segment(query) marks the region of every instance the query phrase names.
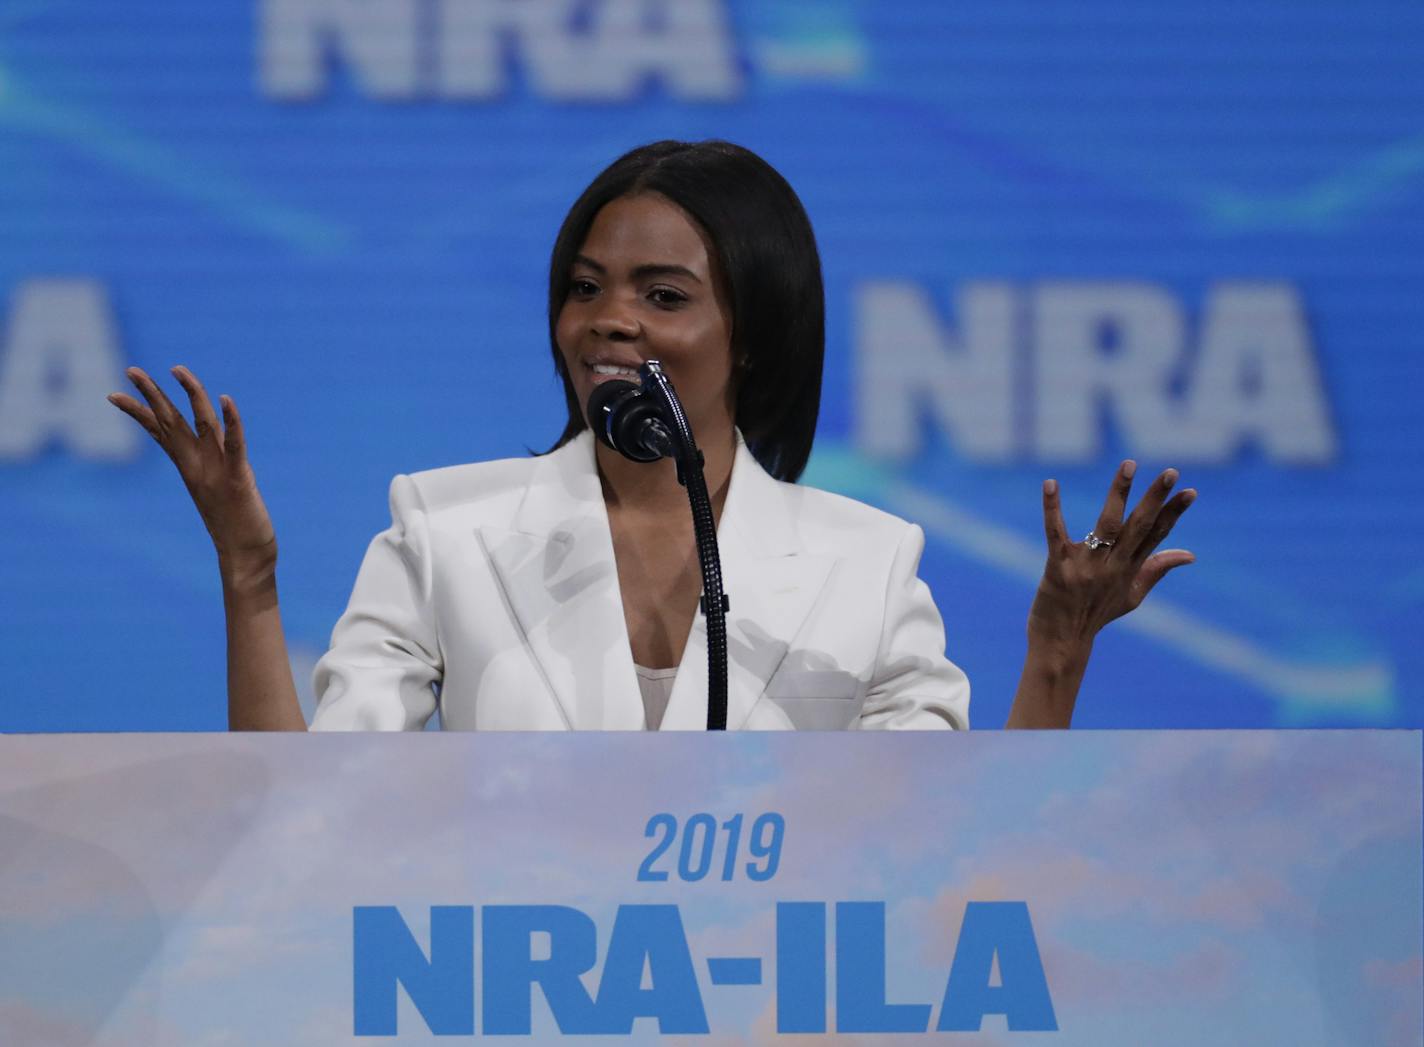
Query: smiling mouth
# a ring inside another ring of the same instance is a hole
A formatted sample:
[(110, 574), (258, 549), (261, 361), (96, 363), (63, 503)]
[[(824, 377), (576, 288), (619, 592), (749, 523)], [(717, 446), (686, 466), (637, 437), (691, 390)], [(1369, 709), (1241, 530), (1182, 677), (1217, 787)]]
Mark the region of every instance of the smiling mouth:
[(593, 384), (600, 384), (607, 381), (621, 380), (640, 385), (641, 381), (637, 368), (622, 364), (600, 363), (584, 364), (591, 373)]

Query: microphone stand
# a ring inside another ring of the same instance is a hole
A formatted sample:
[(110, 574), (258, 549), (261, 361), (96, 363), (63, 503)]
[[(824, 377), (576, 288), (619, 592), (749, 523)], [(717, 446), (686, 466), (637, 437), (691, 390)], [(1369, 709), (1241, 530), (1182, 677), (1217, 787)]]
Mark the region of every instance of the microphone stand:
[(727, 718), (727, 637), (725, 616), (729, 609), (729, 600), (724, 592), (715, 521), (703, 471), (703, 456), (696, 446), (690, 426), (671, 383), (657, 360), (648, 360), (639, 369), (643, 392), (655, 399), (671, 429), (670, 433), (678, 480), (687, 490), (692, 514), (703, 584), (700, 606), (707, 623), (708, 662), (708, 730), (725, 730)]

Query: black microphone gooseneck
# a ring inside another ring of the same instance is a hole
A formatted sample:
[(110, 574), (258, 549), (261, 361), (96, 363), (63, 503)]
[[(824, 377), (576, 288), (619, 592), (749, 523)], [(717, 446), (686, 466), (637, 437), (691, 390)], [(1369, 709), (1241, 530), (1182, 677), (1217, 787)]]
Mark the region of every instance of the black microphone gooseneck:
[(698, 450), (688, 421), (672, 385), (657, 360), (649, 360), (640, 367), (641, 388), (630, 382), (612, 381), (598, 384), (590, 397), (586, 415), (599, 441), (634, 461), (649, 462), (673, 456), (679, 481), (688, 491), (703, 582), (700, 606), (707, 623), (708, 655), (708, 730), (725, 730), (727, 717), (727, 638), (725, 617), (730, 605), (724, 592), (714, 517), (703, 471), (703, 456)]

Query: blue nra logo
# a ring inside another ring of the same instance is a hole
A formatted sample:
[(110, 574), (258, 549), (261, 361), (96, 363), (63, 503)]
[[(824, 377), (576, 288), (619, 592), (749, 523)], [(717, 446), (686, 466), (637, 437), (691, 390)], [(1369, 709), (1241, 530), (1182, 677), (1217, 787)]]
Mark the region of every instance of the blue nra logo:
[[(617, 908), (597, 986), (592, 992), (583, 978), (596, 967), (600, 934), (593, 918), (578, 908), (556, 904), (480, 906), (479, 994), (476, 990), (476, 906), (431, 906), (428, 957), (395, 906), (363, 906), (354, 908), (354, 1031), (357, 1036), (398, 1035), (397, 1002), (401, 985), (432, 1034), (475, 1035), (478, 1000), (479, 1031), (485, 1035), (532, 1035), (534, 987), (541, 990), (559, 1030), (566, 1035), (630, 1035), (638, 1018), (653, 1019), (662, 1034), (708, 1034), (711, 1025), (679, 904), (623, 904)], [(1053, 1031), (1058, 1024), (1025, 901), (968, 902), (936, 1017), (932, 1003), (888, 1002), (884, 901), (780, 901), (775, 903), (775, 1019), (778, 1033), (876, 1033), (979, 1031), (984, 1015), (1004, 1015), (1011, 1031)], [(778, 868), (783, 825), (779, 815), (763, 815), (754, 823), (748, 850), (760, 860), (737, 863), (742, 815), (721, 824), (727, 838), (721, 879), (770, 879)], [(701, 881), (712, 869), (717, 825), (710, 815), (694, 815), (688, 822), (676, 875), (683, 881)], [(763, 956), (706, 957), (707, 981), (713, 986), (754, 986), (764, 983)], [(679, 833), (675, 817), (661, 813), (649, 821), (647, 836), (666, 835), (639, 867), (638, 880), (656, 883), (669, 877), (655, 865)], [(834, 968), (834, 1009), (830, 1008), (828, 969)], [(834, 919), (834, 949), (828, 949), (828, 928)], [(541, 936), (542, 956), (535, 958), (535, 936)]]
[[(597, 992), (590, 994), (580, 977), (595, 967), (598, 935), (594, 921), (579, 909), (557, 905), (489, 905), (482, 908), (481, 1032), (487, 1035), (530, 1035), (532, 1030), (532, 990), (538, 985), (562, 1034), (630, 1034), (638, 1017), (655, 1019), (662, 1034), (705, 1034), (712, 1031), (678, 905), (630, 904), (618, 907)], [(354, 909), (354, 1033), (359, 1036), (397, 1035), (397, 986), (402, 984), (432, 1034), (474, 1035), (476, 1012), (473, 905), (431, 907), (431, 945), (428, 959), (394, 906)], [(1025, 902), (969, 902), (933, 1029), (941, 1032), (978, 1031), (985, 1015), (1004, 1014), (1011, 1031), (1053, 1031), (1058, 1027)], [(835, 903), (835, 1031), (846, 1033), (927, 1032), (931, 1027), (931, 1003), (887, 1003), (884, 901)], [(780, 902), (776, 904), (776, 1025), (779, 1033), (823, 1033), (828, 1031), (826, 902)], [(761, 985), (761, 957), (714, 957), (705, 961), (712, 986)], [(535, 960), (530, 946), (535, 933), (548, 935), (549, 957)], [(999, 984), (990, 984), (994, 959), (998, 958)]]

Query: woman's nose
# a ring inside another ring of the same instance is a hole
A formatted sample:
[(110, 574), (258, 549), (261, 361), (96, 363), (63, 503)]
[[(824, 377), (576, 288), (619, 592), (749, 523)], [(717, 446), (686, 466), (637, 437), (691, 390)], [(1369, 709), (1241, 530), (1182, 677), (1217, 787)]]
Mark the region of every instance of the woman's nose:
[(592, 318), (591, 329), (595, 335), (612, 339), (625, 340), (635, 338), (640, 332), (640, 325), (629, 307), (623, 303), (606, 298), (600, 303), (601, 307)]

